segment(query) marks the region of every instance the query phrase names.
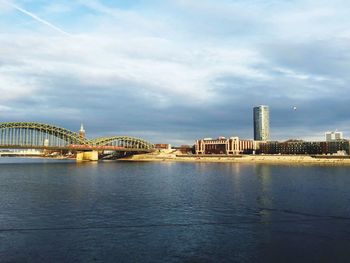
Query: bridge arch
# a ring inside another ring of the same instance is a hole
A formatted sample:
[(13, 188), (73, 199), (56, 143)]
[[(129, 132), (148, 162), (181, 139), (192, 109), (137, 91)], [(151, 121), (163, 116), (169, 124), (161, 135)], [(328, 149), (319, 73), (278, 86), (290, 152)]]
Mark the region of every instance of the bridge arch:
[(52, 125), (48, 124), (39, 123), (33, 122), (6, 122), (4, 123), (0, 123), (0, 144), (5, 145), (34, 146), (65, 146), (73, 144), (88, 145), (89, 141), (78, 134), (67, 129)]
[(113, 136), (109, 137), (103, 137), (94, 139), (90, 141), (92, 146), (118, 146), (126, 148), (135, 148), (147, 150), (150, 150), (154, 148), (154, 145), (142, 139), (126, 136)]

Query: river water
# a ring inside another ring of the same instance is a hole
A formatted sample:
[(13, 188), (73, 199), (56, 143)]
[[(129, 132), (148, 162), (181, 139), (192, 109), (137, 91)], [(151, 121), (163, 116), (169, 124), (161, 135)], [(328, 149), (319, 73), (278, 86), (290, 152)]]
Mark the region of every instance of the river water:
[(157, 163), (121, 162), (78, 163), (67, 161), (32, 159), (0, 158), (0, 262), (350, 262), (350, 166), (299, 166), (223, 163), (183, 163), (161, 162)]

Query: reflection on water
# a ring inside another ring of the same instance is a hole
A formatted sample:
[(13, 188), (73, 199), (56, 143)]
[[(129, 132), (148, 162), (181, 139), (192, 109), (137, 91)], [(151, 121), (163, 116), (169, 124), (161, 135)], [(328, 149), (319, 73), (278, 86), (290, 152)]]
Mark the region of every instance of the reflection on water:
[(151, 262), (342, 262), (348, 261), (350, 219), (349, 200), (350, 175), (348, 167), (287, 166), (227, 163), (133, 163), (117, 162), (77, 163), (69, 161), (0, 158), (0, 259), (5, 262)]
[(273, 207), (273, 202), (272, 198), (270, 194), (272, 185), (271, 184), (271, 166), (270, 166), (259, 164), (255, 165), (255, 173), (258, 177), (258, 178), (260, 185), (260, 194), (257, 198), (257, 201), (261, 209), (260, 210), (261, 220), (265, 222), (267, 222), (272, 219), (271, 218), (271, 210), (265, 208), (269, 208)]
[(270, 177), (271, 173), (271, 166), (261, 164), (257, 164), (253, 166), (255, 166), (255, 174), (263, 178), (264, 179), (268, 179)]

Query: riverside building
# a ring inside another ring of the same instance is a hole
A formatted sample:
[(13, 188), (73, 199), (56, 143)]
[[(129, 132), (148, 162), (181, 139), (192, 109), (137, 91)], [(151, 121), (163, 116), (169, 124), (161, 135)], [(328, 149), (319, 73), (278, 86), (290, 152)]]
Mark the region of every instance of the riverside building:
[(302, 154), (305, 155), (337, 155), (349, 154), (350, 146), (350, 142), (347, 140), (341, 139), (343, 140), (324, 141), (314, 142), (298, 140), (290, 140), (283, 142), (272, 141), (268, 142), (262, 142), (259, 146), (259, 153), (264, 154), (275, 154), (298, 155)]
[(195, 147), (195, 154), (224, 154), (229, 155), (242, 154), (246, 153), (247, 154), (253, 153), (257, 149), (258, 143), (252, 140), (242, 140), (237, 137), (232, 137), (228, 138), (222, 137), (216, 138), (218, 139), (207, 138), (196, 140)]
[(254, 131), (254, 140), (259, 141), (268, 141), (270, 136), (270, 132), (269, 111), (269, 107), (265, 105), (259, 105), (261, 106), (254, 107), (253, 110)]
[(336, 132), (327, 132), (325, 133), (325, 137), (326, 141), (331, 141), (342, 140), (343, 138), (343, 133), (339, 131), (334, 131)]

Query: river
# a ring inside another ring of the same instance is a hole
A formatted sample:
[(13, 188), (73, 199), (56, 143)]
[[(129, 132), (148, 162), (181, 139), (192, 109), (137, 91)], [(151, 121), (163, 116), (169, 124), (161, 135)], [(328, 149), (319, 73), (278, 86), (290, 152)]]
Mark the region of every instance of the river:
[(73, 161), (9, 158), (0, 158), (0, 262), (350, 262), (350, 166), (308, 166), (223, 163), (128, 162), (77, 163)]

